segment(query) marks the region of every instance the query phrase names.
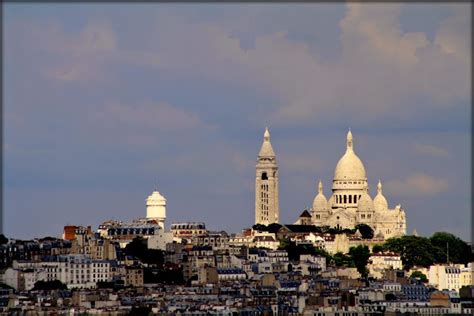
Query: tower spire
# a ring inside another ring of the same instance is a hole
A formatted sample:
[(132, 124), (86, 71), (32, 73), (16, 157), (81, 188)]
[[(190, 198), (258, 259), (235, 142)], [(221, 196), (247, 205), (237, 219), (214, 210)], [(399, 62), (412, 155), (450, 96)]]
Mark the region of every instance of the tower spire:
[(266, 128), (264, 134), (264, 138), (260, 151), (258, 155), (260, 157), (268, 157), (275, 158), (275, 154), (270, 141), (270, 134), (268, 128)]
[(382, 185), (380, 179), (379, 179), (377, 187), (377, 192), (380, 194), (382, 194)]
[(322, 193), (323, 191), (323, 185), (321, 180), (319, 180), (318, 189), (318, 193)]
[(264, 133), (264, 141), (270, 141), (270, 134), (267, 126)]

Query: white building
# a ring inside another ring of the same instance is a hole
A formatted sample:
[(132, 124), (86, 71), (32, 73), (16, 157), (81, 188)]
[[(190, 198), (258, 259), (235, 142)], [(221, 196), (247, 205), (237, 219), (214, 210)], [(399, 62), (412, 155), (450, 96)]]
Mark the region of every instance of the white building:
[(10, 286), (17, 290), (29, 290), (33, 289), (34, 285), (37, 281), (46, 281), (46, 274), (45, 269), (25, 269), (9, 268), (5, 270), (3, 277), (3, 282), (9, 286)]
[(429, 267), (428, 277), (429, 283), (436, 287), (439, 290), (443, 290), (445, 289), (450, 290), (459, 291), (461, 284), (461, 270), (459, 267), (450, 265), (433, 265)]
[(401, 258), (399, 255), (392, 253), (377, 253), (371, 255), (369, 259), (369, 264), (367, 265), (370, 275), (376, 278), (383, 278), (383, 272), (387, 269), (402, 269), (403, 267)]
[(386, 238), (400, 236), (406, 234), (406, 223), (405, 212), (399, 204), (394, 209), (389, 208), (387, 201), (382, 192), (382, 185), (380, 181), (377, 186), (377, 194), (373, 200), (369, 194), (368, 183), (364, 166), (361, 160), (356, 154), (354, 150), (352, 134), (350, 130), (347, 135), (346, 147), (346, 151), (337, 164), (334, 174), (331, 197), (327, 200), (323, 192), (323, 185), (320, 180), (318, 187), (318, 193), (314, 199), (312, 207), (312, 224), (319, 226), (325, 226), (345, 228), (353, 228), (358, 224), (363, 223), (371, 226), (374, 230), (376, 235), (381, 234)]
[(255, 200), (255, 224), (262, 224), (267, 225), (279, 222), (279, 192), (278, 167), (275, 153), (270, 142), (270, 134), (267, 127), (264, 134), (264, 139), (258, 157), (258, 162), (256, 166), (256, 180), (255, 191), (256, 195)]
[(111, 261), (103, 260), (93, 260), (88, 256), (80, 254), (59, 255), (55, 260), (50, 261), (32, 262), (31, 261), (25, 262), (13, 261), (13, 270), (29, 270), (33, 271), (36, 279), (33, 283), (40, 280), (47, 281), (51, 281), (58, 280), (65, 284), (70, 288), (90, 288), (95, 287), (97, 282), (108, 282), (112, 280)]
[(150, 219), (155, 219), (163, 230), (165, 229), (166, 211), (166, 198), (160, 194), (156, 189), (146, 200), (146, 217)]

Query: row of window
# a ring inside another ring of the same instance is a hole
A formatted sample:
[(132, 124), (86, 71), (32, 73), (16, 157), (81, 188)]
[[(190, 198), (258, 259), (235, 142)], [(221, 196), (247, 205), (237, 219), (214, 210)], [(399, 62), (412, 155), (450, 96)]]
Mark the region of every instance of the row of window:
[(357, 203), (358, 199), (362, 198), (361, 197), (361, 195), (335, 195), (336, 203)]
[(362, 184), (365, 182), (359, 181), (337, 181), (334, 183), (339, 184)]

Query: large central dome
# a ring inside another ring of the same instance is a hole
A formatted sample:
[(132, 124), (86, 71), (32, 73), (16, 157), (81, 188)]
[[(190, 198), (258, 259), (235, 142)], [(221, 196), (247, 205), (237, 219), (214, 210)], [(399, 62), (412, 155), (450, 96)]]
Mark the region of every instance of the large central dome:
[(364, 166), (360, 159), (355, 153), (353, 149), (352, 136), (351, 130), (347, 135), (347, 148), (345, 153), (338, 162), (335, 170), (334, 179), (339, 181), (346, 180), (366, 180), (366, 174)]

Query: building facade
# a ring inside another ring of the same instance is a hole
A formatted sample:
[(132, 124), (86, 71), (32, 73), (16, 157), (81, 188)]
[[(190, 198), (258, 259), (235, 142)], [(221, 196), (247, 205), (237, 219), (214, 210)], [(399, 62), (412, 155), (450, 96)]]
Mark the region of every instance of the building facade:
[(278, 167), (275, 153), (270, 142), (270, 134), (267, 127), (264, 134), (264, 139), (258, 157), (258, 161), (256, 167), (256, 185), (255, 190), (256, 194), (255, 201), (255, 224), (262, 224), (267, 225), (279, 222), (279, 193), (278, 186), (279, 182), (278, 177)]

